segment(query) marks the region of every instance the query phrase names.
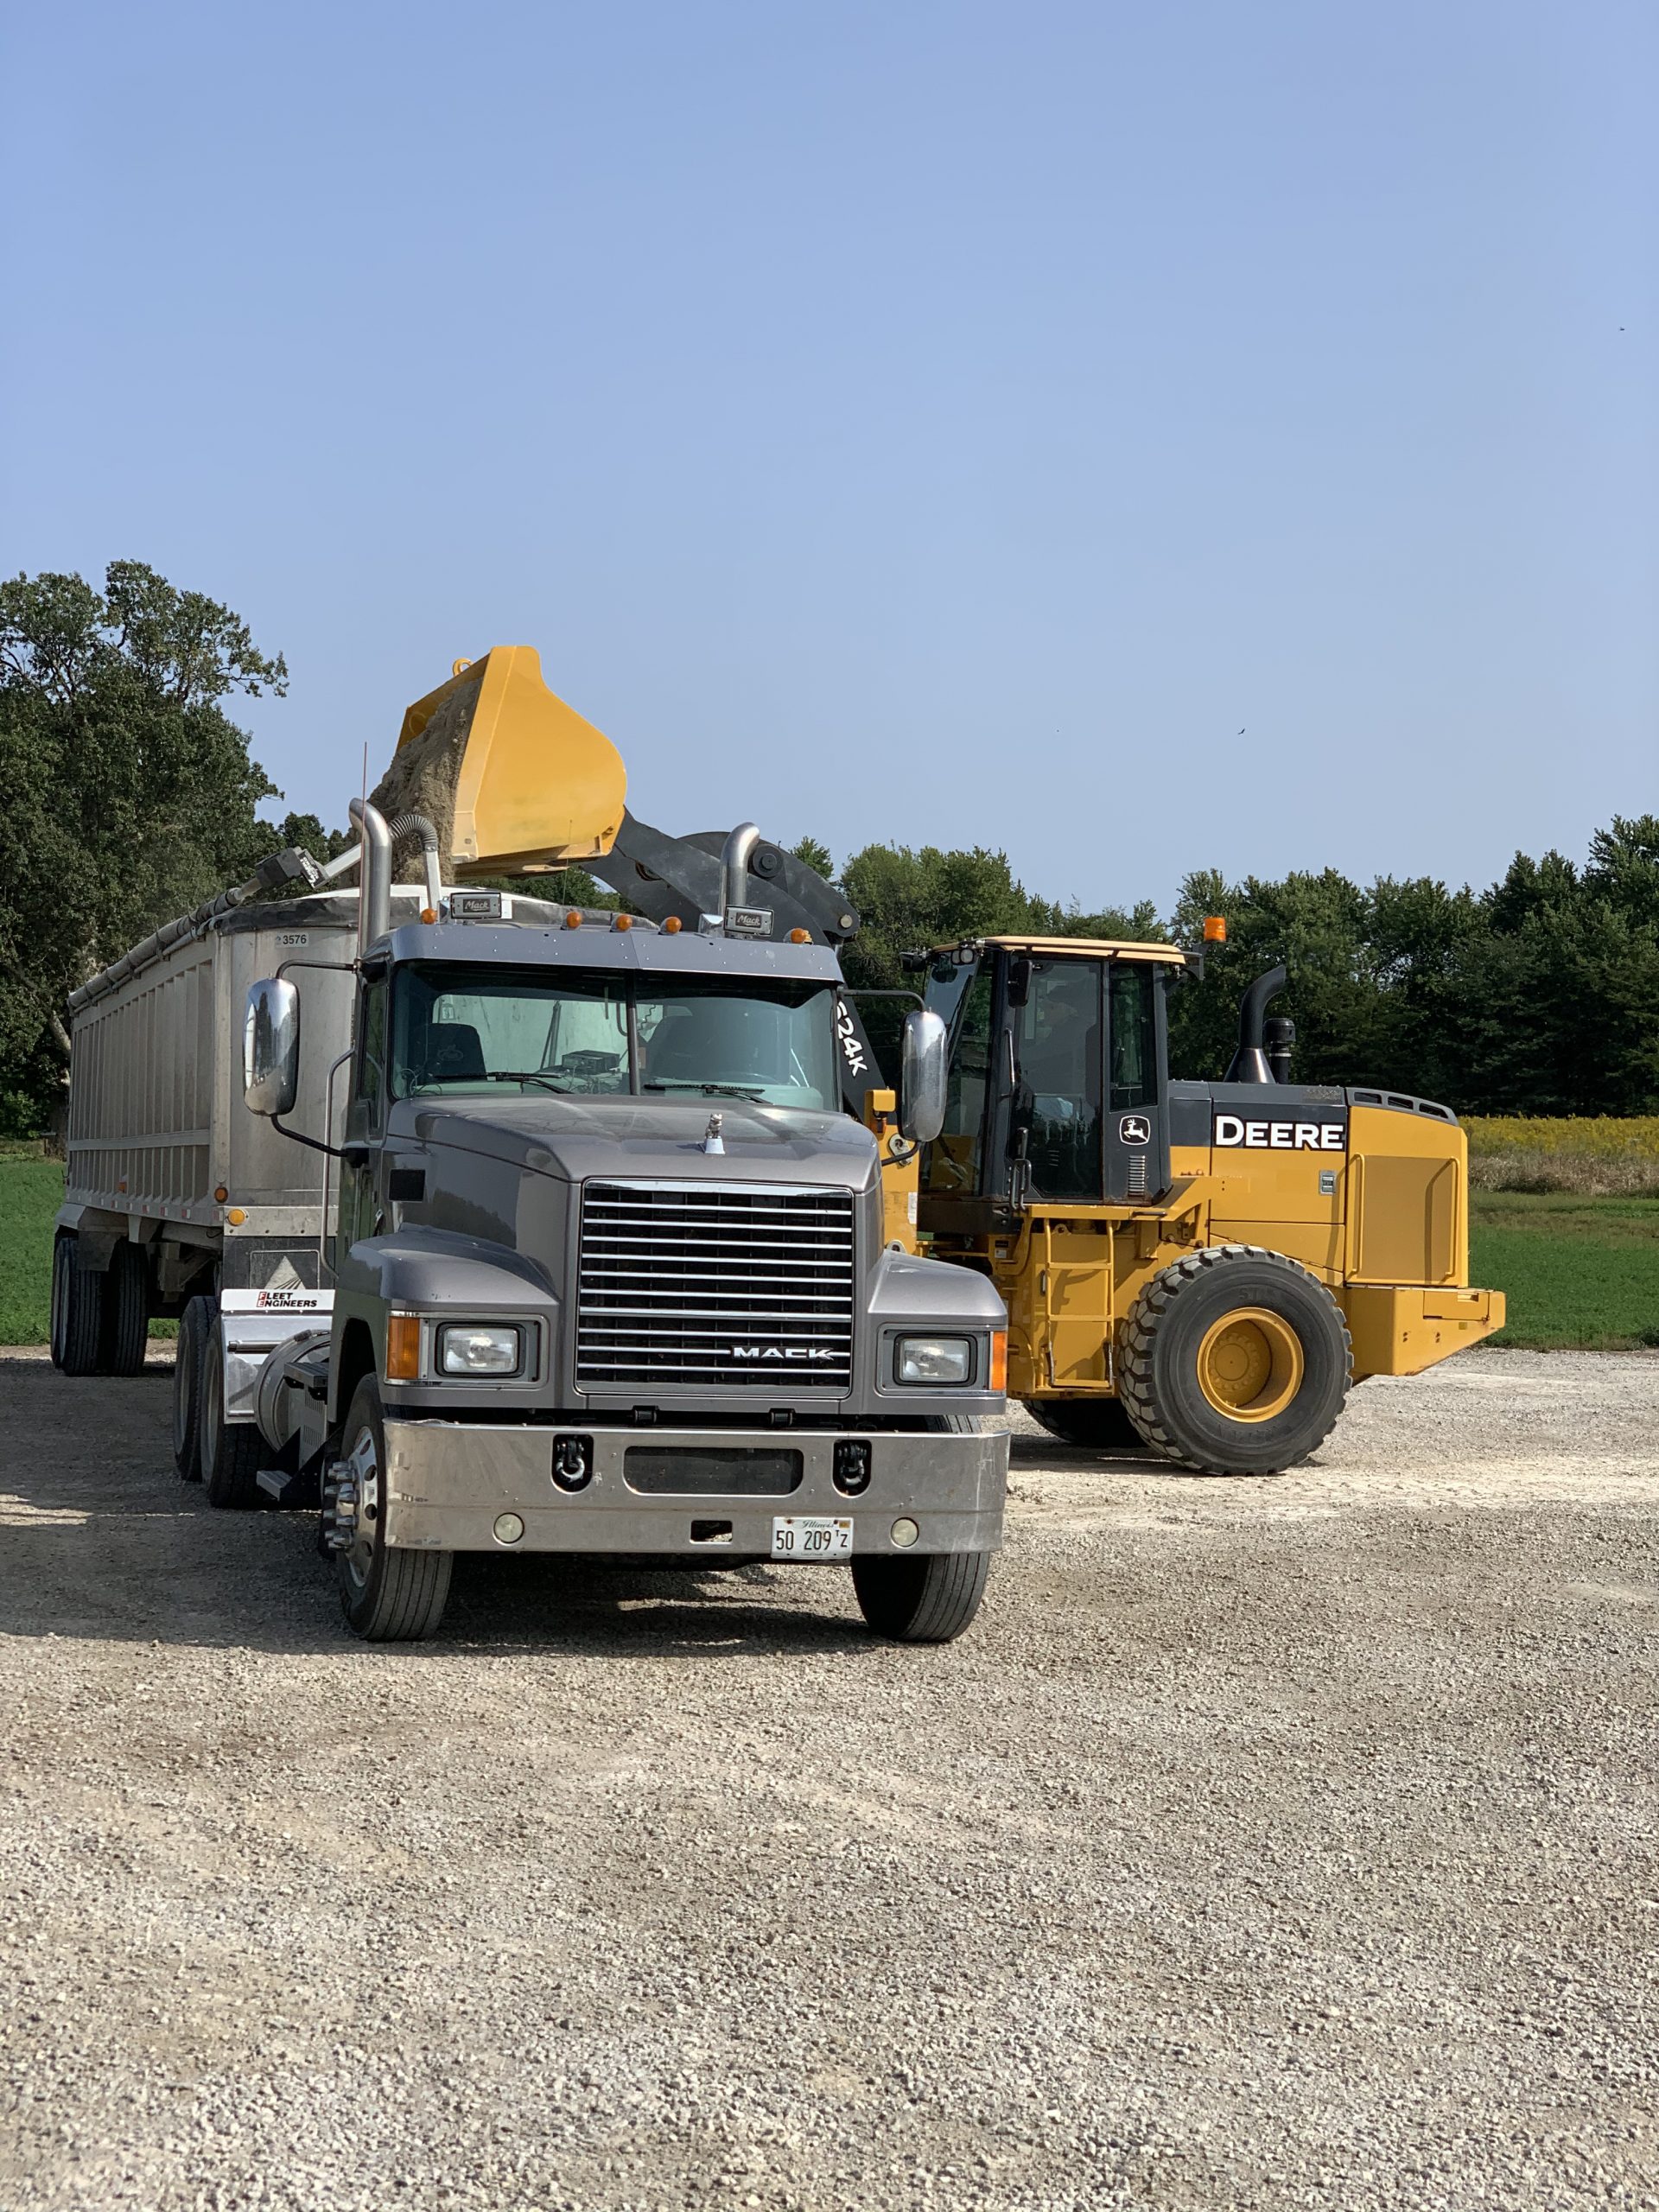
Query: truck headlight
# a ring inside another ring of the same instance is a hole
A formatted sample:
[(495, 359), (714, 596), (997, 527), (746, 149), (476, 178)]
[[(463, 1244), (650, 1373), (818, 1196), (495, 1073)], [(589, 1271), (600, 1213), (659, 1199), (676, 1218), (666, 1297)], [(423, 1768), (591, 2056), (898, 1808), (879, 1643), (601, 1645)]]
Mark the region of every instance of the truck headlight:
[(970, 1380), (973, 1370), (973, 1340), (965, 1337), (901, 1337), (897, 1344), (896, 1377), (903, 1384), (963, 1385)]
[(505, 1378), (519, 1375), (524, 1366), (524, 1337), (519, 1327), (505, 1325), (451, 1324), (442, 1326), (437, 1332), (437, 1366), (442, 1374), (453, 1376)]

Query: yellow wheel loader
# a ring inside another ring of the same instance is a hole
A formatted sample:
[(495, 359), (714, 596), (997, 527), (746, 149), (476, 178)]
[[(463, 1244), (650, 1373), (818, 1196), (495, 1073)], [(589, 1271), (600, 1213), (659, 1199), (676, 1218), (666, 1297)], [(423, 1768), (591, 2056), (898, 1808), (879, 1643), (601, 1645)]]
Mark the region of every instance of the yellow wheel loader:
[(912, 960), (949, 1039), (949, 1075), (940, 1131), (918, 1154), (918, 1227), (931, 1252), (984, 1271), (1010, 1312), (1007, 1387), (1055, 1436), (1082, 1446), (1142, 1442), (1166, 1459), (1202, 1472), (1274, 1472), (1306, 1460), (1329, 1436), (1353, 1380), (1419, 1371), (1503, 1325), (1503, 1295), (1468, 1287), (1466, 1141), (1449, 1108), (1408, 1095), (1369, 1088), (1297, 1085), (1287, 1080), (1294, 1025), (1265, 1016), (1287, 974), (1281, 967), (1249, 986), (1241, 1010), (1238, 1051), (1222, 1083), (1169, 1079), (1166, 997), (1197, 957), (1168, 945), (1001, 936), (938, 949)]
[[(1395, 1091), (1291, 1083), (1292, 1023), (1266, 1018), (1286, 971), (1275, 969), (1245, 991), (1236, 1055), (1222, 1083), (1171, 1080), (1167, 1065), (1166, 995), (1203, 955), (1162, 944), (995, 936), (909, 956), (925, 1014), (905, 1027), (908, 1064), (896, 1088), (883, 1088), (850, 991), (839, 1014), (842, 1103), (873, 1129), (882, 1164), (886, 1236), (988, 1275), (1008, 1307), (1007, 1388), (1057, 1437), (1084, 1446), (1142, 1443), (1170, 1461), (1205, 1472), (1271, 1472), (1303, 1462), (1328, 1436), (1354, 1380), (1422, 1370), (1503, 1325), (1503, 1295), (1468, 1287), (1466, 1142), (1449, 1108)], [(410, 709), (377, 804), (398, 824), (427, 818), (455, 875), (528, 874), (577, 859), (659, 926), (841, 945), (860, 925), (843, 893), (752, 829), (677, 839), (643, 825), (624, 806), (624, 766), (608, 740), (546, 689), (532, 648), (497, 648)]]

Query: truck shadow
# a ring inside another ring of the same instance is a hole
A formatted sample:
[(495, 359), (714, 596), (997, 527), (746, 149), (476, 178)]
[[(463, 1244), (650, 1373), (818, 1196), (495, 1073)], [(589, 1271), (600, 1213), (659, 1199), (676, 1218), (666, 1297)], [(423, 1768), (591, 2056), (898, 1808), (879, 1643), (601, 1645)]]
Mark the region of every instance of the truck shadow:
[[(0, 1362), (0, 1633), (17, 1640), (53, 1637), (294, 1654), (367, 1653), (340, 1618), (333, 1564), (316, 1552), (315, 1515), (214, 1510), (200, 1487), (179, 1482), (170, 1456), (171, 1370), (158, 1362), (131, 1380), (66, 1378), (39, 1359)], [(378, 1647), (390, 1662), (467, 1650), (588, 1652), (608, 1658), (658, 1657), (677, 1649), (727, 1657), (880, 1649), (859, 1618), (846, 1572), (823, 1568), (623, 1564), (571, 1556), (467, 1554), (457, 1559), (449, 1606), (439, 1636), (428, 1644)]]

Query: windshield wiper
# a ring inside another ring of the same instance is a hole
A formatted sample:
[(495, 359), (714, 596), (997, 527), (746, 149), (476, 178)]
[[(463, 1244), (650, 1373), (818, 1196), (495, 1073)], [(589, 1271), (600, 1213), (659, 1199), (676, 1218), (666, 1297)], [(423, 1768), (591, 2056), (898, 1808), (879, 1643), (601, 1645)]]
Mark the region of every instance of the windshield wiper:
[(648, 1091), (685, 1090), (755, 1099), (762, 1096), (766, 1087), (763, 1084), (750, 1084), (691, 1079), (658, 1079), (645, 1081), (641, 1088)]
[(527, 1083), (536, 1082), (552, 1090), (562, 1093), (569, 1092), (573, 1087), (541, 1071), (485, 1071), (484, 1079), (493, 1081)]

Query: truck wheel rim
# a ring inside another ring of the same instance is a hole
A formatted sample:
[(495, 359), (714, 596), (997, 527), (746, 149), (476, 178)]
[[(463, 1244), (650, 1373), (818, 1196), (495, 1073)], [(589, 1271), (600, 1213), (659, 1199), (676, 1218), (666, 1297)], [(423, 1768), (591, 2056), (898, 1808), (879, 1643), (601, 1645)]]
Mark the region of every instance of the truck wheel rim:
[(365, 1426), (359, 1433), (346, 1465), (356, 1491), (355, 1516), (352, 1542), (341, 1555), (343, 1568), (355, 1587), (361, 1590), (367, 1586), (375, 1557), (378, 1510), (378, 1471), (373, 1430)]
[(1302, 1344), (1294, 1327), (1281, 1315), (1262, 1308), (1239, 1308), (1224, 1314), (1208, 1330), (1199, 1347), (1197, 1365), (1198, 1382), (1209, 1406), (1229, 1420), (1249, 1422), (1268, 1421), (1284, 1411), (1300, 1391), (1306, 1370)]

